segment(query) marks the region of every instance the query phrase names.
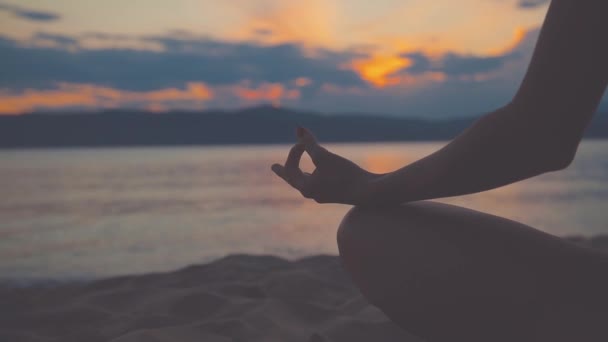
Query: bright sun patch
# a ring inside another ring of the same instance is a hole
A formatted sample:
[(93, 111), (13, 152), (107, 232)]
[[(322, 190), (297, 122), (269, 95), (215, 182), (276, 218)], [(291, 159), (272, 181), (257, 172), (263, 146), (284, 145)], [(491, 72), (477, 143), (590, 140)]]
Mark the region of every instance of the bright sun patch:
[(361, 77), (372, 84), (377, 87), (382, 87), (399, 83), (399, 78), (391, 76), (391, 75), (400, 70), (408, 67), (412, 65), (412, 61), (404, 57), (387, 55), (376, 55), (369, 59), (354, 61), (352, 66)]

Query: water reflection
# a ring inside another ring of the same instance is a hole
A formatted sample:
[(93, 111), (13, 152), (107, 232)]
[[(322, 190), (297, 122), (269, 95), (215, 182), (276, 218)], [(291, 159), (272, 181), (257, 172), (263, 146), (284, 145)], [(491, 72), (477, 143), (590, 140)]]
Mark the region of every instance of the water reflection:
[(379, 153), (371, 153), (365, 156), (360, 166), (369, 171), (373, 173), (386, 173), (394, 171), (416, 160), (414, 159), (406, 157), (404, 152), (390, 151), (379, 151)]
[[(0, 151), (0, 188), (3, 194), (0, 200), (0, 277), (81, 277), (167, 270), (233, 253), (253, 253), (276, 254), (291, 258), (320, 253), (336, 253), (335, 231), (348, 206), (338, 205), (320, 205), (304, 199), (271, 173), (270, 164), (285, 161), (289, 146), (222, 147)], [(575, 163), (564, 172), (554, 173), (485, 193), (447, 199), (443, 201), (511, 218), (555, 234), (595, 234), (608, 231), (606, 205), (608, 201), (608, 141), (586, 141), (580, 149)], [(330, 149), (351, 159), (373, 172), (389, 172), (437, 150), (442, 145), (435, 143), (411, 144), (349, 144), (328, 145)], [(309, 159), (304, 158), (304, 168), (310, 171), (313, 167)]]

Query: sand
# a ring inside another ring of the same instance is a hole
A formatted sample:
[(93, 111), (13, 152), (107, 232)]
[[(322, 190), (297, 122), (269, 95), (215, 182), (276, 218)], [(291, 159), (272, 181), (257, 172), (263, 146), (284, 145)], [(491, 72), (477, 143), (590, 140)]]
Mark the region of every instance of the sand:
[[(120, 277), (84, 283), (74, 283), (41, 287), (17, 288), (6, 286), (0, 288), (0, 342), (39, 341), (71, 341), (86, 342), (105, 341), (122, 342), (207, 341), (212, 342), (235, 341), (294, 341), (317, 342), (398, 341), (405, 342), (421, 341), (393, 325), (382, 313), (363, 299), (343, 270), (337, 256), (318, 256), (292, 261), (270, 256), (233, 255), (204, 265), (191, 266), (174, 272)], [(608, 249), (608, 236), (592, 239), (574, 239), (580, 243)]]

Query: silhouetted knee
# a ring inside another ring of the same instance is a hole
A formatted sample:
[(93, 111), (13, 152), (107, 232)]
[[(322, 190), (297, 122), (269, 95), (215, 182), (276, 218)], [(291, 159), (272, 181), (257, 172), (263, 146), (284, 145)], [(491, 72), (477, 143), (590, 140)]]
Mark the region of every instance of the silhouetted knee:
[(355, 262), (365, 254), (369, 254), (379, 247), (376, 243), (381, 236), (382, 232), (385, 228), (379, 220), (382, 216), (382, 212), (386, 212), (385, 209), (362, 207), (354, 207), (349, 210), (340, 223), (337, 233), (337, 241), (340, 255), (344, 263), (348, 264)]
[[(505, 341), (521, 341), (520, 336), (530, 329), (538, 312), (535, 296), (535, 276), (517, 260), (512, 260), (518, 253), (505, 254), (511, 250), (499, 242), (508, 239), (510, 231), (496, 226), (511, 223), (480, 213), (435, 202), (419, 202), (393, 207), (377, 208), (355, 207), (348, 212), (340, 224), (337, 237), (340, 256), (344, 267), (364, 296), (383, 311), (395, 322), (407, 330), (428, 340)], [(502, 331), (502, 339), (495, 336), (497, 331)]]
[(400, 239), (396, 242), (394, 233), (396, 229), (395, 212), (411, 210), (406, 205), (395, 208), (382, 208), (354, 207), (347, 213), (340, 224), (337, 234), (337, 239), (340, 256), (343, 266), (364, 295), (371, 302), (378, 305), (384, 300), (386, 295), (395, 290), (388, 288), (397, 283), (389, 279), (394, 271), (396, 259), (404, 260), (408, 253), (408, 245), (418, 243), (407, 238), (407, 230), (414, 229), (415, 222), (402, 218), (398, 220)]
[(354, 207), (349, 210), (340, 223), (337, 233), (337, 240), (339, 249), (341, 255), (358, 249), (356, 245), (365, 243), (366, 239), (364, 238), (365, 234), (373, 234), (372, 227), (369, 226), (370, 222), (369, 217), (371, 213), (370, 209), (359, 207)]
[(339, 226), (337, 233), (337, 239), (339, 250), (344, 263), (348, 263), (363, 256), (370, 257), (378, 256), (387, 250), (388, 245), (396, 245), (393, 238), (398, 235), (402, 238), (410, 237), (405, 241), (400, 238), (399, 245), (404, 247), (411, 243), (416, 244), (412, 239), (416, 239), (416, 234), (411, 234), (412, 230), (424, 225), (424, 220), (420, 216), (425, 203), (417, 203), (413, 204), (407, 204), (391, 207), (376, 208), (372, 207), (354, 207), (348, 211)]
[(369, 219), (370, 214), (369, 209), (358, 207), (353, 207), (344, 217), (339, 226), (337, 233), (337, 243), (342, 264), (346, 271), (350, 274), (351, 278), (367, 299), (373, 302), (374, 293), (372, 293), (372, 287), (370, 283), (374, 278), (369, 274), (366, 266), (369, 262), (364, 261), (369, 257), (370, 252), (369, 239), (366, 239), (366, 235), (374, 234), (373, 228), (370, 224)]

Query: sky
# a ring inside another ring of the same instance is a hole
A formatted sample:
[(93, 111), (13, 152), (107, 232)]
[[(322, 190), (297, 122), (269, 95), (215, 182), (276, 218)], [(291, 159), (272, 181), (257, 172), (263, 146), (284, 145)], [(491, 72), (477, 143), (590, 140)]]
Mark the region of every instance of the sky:
[(177, 110), (231, 109), (263, 104), (332, 113), (358, 112), (425, 117), (447, 117), (476, 115), (499, 107), (511, 99), (523, 77), (549, 3), (545, 0), (374, 0), (104, 0), (30, 0), (0, 1), (0, 114), (15, 114), (34, 111), (93, 111), (118, 108), (135, 108), (158, 112)]

